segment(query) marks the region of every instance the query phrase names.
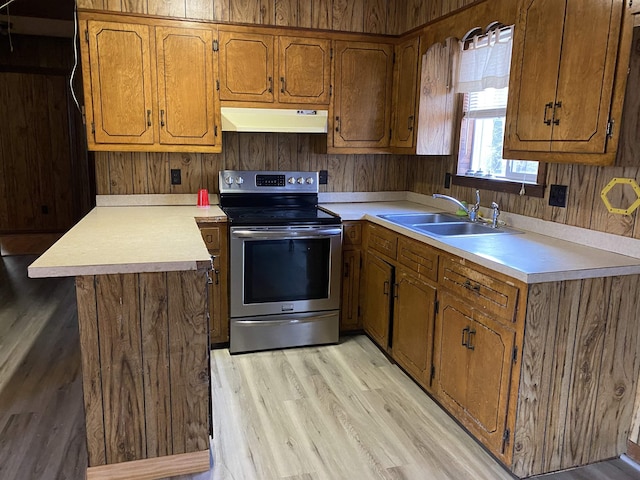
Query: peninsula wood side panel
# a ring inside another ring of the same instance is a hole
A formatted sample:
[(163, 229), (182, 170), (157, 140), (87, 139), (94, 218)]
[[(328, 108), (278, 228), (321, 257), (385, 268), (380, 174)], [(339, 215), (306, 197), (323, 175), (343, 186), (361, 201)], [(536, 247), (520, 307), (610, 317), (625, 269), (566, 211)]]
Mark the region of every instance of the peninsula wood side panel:
[(516, 475), (524, 477), (543, 472), (558, 470), (617, 456), (625, 452), (628, 433), (626, 426), (631, 423), (639, 366), (640, 339), (635, 321), (640, 315), (640, 304), (635, 301), (639, 276), (625, 276), (530, 285), (527, 306), (527, 326), (525, 330), (517, 417), (514, 437), (513, 470)]
[(83, 276), (75, 278), (81, 343), (89, 467), (188, 453), (204, 452), (209, 449), (209, 343), (208, 339), (206, 273), (205, 269), (196, 271), (159, 273)]

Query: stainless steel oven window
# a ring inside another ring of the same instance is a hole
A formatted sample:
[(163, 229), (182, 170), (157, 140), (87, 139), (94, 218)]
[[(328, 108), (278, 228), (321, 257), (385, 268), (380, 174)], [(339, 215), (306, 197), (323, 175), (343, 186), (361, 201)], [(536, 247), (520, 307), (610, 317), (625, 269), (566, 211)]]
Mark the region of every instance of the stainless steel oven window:
[(337, 309), (339, 304), (341, 240), (341, 227), (235, 227), (231, 229), (231, 317), (238, 317)]

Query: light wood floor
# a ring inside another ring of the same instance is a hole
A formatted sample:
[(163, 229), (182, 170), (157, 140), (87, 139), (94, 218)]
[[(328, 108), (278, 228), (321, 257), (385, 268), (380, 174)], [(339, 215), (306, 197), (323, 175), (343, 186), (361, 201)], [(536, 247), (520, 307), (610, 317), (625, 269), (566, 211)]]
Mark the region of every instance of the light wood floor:
[[(226, 349), (213, 351), (212, 362), (216, 465), (212, 473), (180, 478), (227, 480), (295, 480), (334, 479), (366, 480), (376, 478), (444, 480), (486, 479), (497, 480), (512, 478), (395, 366), (365, 337), (351, 337), (336, 346), (299, 349), (231, 356)], [(0, 478), (6, 480), (84, 479), (86, 461), (85, 434), (80, 377), (79, 345), (72, 279), (27, 280), (26, 267), (34, 257), (7, 257), (0, 259), (0, 346), (18, 351), (9, 343), (30, 344), (8, 379), (0, 375)], [(640, 480), (640, 475), (621, 461), (617, 460), (541, 478), (539, 480)], [(25, 327), (24, 335), (8, 334), (11, 330), (18, 332), (27, 318), (39, 315), (45, 316), (40, 332)]]

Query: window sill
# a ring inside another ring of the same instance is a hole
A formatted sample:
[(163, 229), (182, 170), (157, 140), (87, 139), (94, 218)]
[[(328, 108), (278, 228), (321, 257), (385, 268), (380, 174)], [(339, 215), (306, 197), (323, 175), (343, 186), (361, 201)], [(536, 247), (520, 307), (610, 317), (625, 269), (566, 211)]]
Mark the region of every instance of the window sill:
[[(477, 189), (494, 191), (508, 193), (519, 194), (522, 187), (522, 183), (518, 182), (485, 178), (458, 175), (454, 175), (452, 181), (453, 185), (476, 188)], [(545, 184), (537, 184), (525, 183), (525, 195), (538, 198), (544, 198)]]

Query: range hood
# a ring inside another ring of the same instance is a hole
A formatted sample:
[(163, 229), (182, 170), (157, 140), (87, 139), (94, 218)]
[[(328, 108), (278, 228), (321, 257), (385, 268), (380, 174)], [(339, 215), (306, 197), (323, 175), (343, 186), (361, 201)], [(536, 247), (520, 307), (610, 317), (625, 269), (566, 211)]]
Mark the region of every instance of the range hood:
[(328, 112), (324, 110), (267, 109), (259, 108), (247, 108), (221, 107), (222, 121), (222, 131), (251, 132), (273, 132), (296, 133), (327, 133)]

